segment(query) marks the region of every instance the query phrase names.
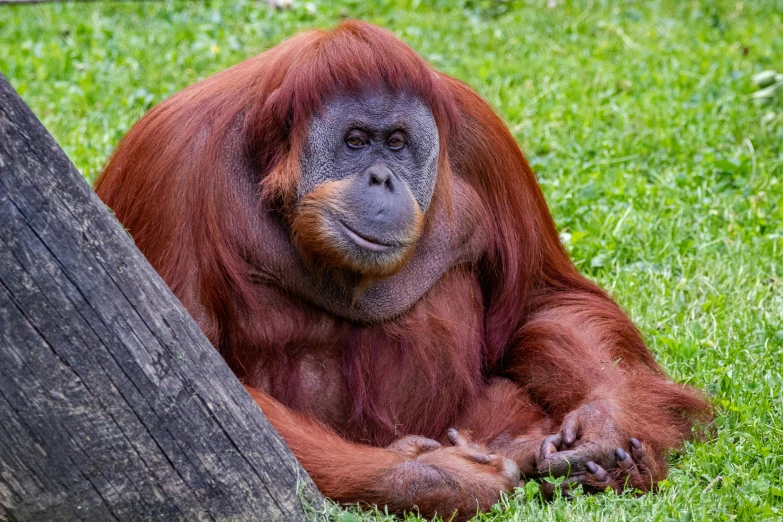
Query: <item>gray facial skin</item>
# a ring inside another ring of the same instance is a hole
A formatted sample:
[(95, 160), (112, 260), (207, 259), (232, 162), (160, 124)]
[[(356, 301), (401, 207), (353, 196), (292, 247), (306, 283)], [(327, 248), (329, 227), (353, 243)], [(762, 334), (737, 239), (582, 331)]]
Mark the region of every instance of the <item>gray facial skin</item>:
[[(424, 213), (428, 212), (437, 176), (439, 141), (437, 128), (431, 112), (425, 104), (413, 97), (382, 92), (370, 95), (338, 97), (326, 105), (322, 114), (312, 120), (309, 137), (300, 159), (302, 176), (297, 196), (302, 199), (324, 182), (342, 181), (350, 185), (344, 202), (352, 217), (349, 226), (380, 244), (393, 240), (393, 232), (407, 225), (406, 220), (411, 213), (404, 197), (396, 198), (394, 194), (408, 194), (408, 200)], [(451, 268), (459, 264), (475, 262), (484, 250), (482, 235), (477, 233), (478, 221), (473, 214), (471, 202), (476, 196), (469, 185), (455, 176), (451, 197), (451, 214), (443, 204), (426, 215), (427, 223), (411, 257), (397, 273), (374, 281), (359, 292), (356, 288), (362, 277), (353, 278), (308, 266), (292, 242), (289, 231), (273, 211), (262, 207), (255, 224), (257, 249), (250, 249), (258, 257), (248, 260), (255, 268), (252, 275), (256, 283), (281, 289), (333, 314), (358, 322), (371, 323), (390, 319), (408, 310)], [(389, 196), (383, 184), (371, 185), (371, 175), (376, 168), (389, 170), (380, 174), (392, 177), (394, 195)], [(407, 145), (401, 150), (390, 150), (388, 138), (395, 131), (403, 131)], [(352, 149), (345, 141), (356, 128), (365, 133), (366, 145)], [(249, 186), (242, 194), (252, 196), (254, 190)]]
[[(436, 181), (439, 144), (437, 127), (430, 109), (418, 99), (404, 94), (395, 95), (387, 92), (349, 96), (342, 95), (328, 103), (324, 108), (323, 113), (312, 120), (307, 142), (300, 159), (302, 174), (298, 195), (300, 199), (321, 183), (344, 179), (380, 165), (389, 169), (397, 183), (407, 186), (423, 213), (428, 209)], [(398, 135), (406, 142), (398, 151), (390, 147), (387, 140)], [(347, 142), (348, 137), (364, 139), (365, 146), (353, 147)]]
[(306, 210), (313, 204), (321, 205), (318, 213), (320, 240), (313, 235), (300, 236), (299, 245), (306, 256), (313, 250), (328, 248), (329, 264), (367, 276), (388, 276), (402, 266), (419, 237), (423, 215), (430, 203), (436, 182), (439, 145), (436, 123), (429, 108), (411, 96), (381, 92), (340, 96), (327, 103), (322, 112), (311, 120), (307, 141), (300, 156), (301, 179), (298, 194), (298, 204), (302, 205), (301, 219), (308, 220), (314, 216)]

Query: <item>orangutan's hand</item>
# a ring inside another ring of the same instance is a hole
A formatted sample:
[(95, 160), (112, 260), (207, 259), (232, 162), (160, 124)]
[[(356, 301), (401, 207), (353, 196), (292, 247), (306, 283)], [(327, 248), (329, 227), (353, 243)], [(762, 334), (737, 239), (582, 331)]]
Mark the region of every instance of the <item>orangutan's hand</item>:
[(649, 449), (637, 440), (622, 432), (614, 421), (612, 404), (608, 401), (593, 401), (578, 408), (566, 416), (558, 432), (545, 438), (541, 445), (537, 463), (537, 476), (566, 477), (565, 487), (582, 484), (586, 492), (604, 491), (608, 487), (620, 492), (627, 487), (647, 492), (654, 486), (652, 461), (648, 456)]
[(518, 466), (512, 461), (499, 455), (490, 454), (484, 447), (471, 443), (456, 430), (452, 429), (447, 433), (451, 446), (444, 446), (433, 440), (422, 437), (409, 436), (395, 442), (388, 448), (405, 458), (383, 478), (390, 492), (389, 506), (396, 510), (412, 511), (415, 505), (424, 516), (438, 515), (447, 517), (456, 511), (460, 512), (457, 520), (469, 518), (481, 510), (487, 510), (500, 499), (500, 492), (511, 492), (519, 483), (520, 474)]

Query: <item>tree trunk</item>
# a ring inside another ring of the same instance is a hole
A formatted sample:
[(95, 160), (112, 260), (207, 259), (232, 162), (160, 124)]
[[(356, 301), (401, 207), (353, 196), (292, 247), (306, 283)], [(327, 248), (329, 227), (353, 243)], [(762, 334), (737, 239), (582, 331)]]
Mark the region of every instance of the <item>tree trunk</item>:
[(322, 507), (322, 498), (293, 455), (190, 316), (139, 251), (127, 233), (89, 187), (61, 149), (0, 74), (0, 520), (306, 520)]

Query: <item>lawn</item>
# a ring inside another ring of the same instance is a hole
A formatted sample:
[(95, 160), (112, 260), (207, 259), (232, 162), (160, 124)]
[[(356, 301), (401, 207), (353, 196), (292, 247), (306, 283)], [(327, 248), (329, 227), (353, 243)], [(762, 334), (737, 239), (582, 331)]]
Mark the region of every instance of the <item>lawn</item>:
[[(675, 378), (707, 390), (717, 408), (716, 431), (710, 440), (687, 445), (683, 453), (672, 456), (672, 471), (657, 494), (640, 497), (608, 495), (542, 502), (531, 485), (479, 520), (758, 520), (783, 518), (783, 95), (764, 107), (753, 104), (751, 75), (764, 69), (783, 70), (783, 0), (727, 1), (588, 2), (492, 0), (366, 2), (295, 1), (292, 9), (277, 11), (255, 0), (217, 2), (111, 2), (0, 6), (0, 68), (88, 179), (93, 180), (120, 137), (150, 107), (184, 87), (259, 52), (304, 28), (331, 26), (346, 17), (362, 18), (391, 28), (439, 69), (466, 81), (493, 104), (506, 121), (534, 167), (564, 241), (581, 270), (609, 290), (639, 325), (656, 357)], [(339, 520), (383, 520), (383, 515), (335, 510), (330, 515)]]

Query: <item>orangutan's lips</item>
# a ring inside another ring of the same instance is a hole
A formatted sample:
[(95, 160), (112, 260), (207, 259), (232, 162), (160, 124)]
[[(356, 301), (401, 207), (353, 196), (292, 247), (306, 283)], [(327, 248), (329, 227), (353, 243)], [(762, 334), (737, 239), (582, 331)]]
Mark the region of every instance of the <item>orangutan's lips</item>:
[(374, 239), (361, 234), (340, 220), (339, 222), (343, 229), (343, 231), (348, 238), (357, 245), (373, 252), (388, 252), (397, 248), (400, 245), (381, 243)]

